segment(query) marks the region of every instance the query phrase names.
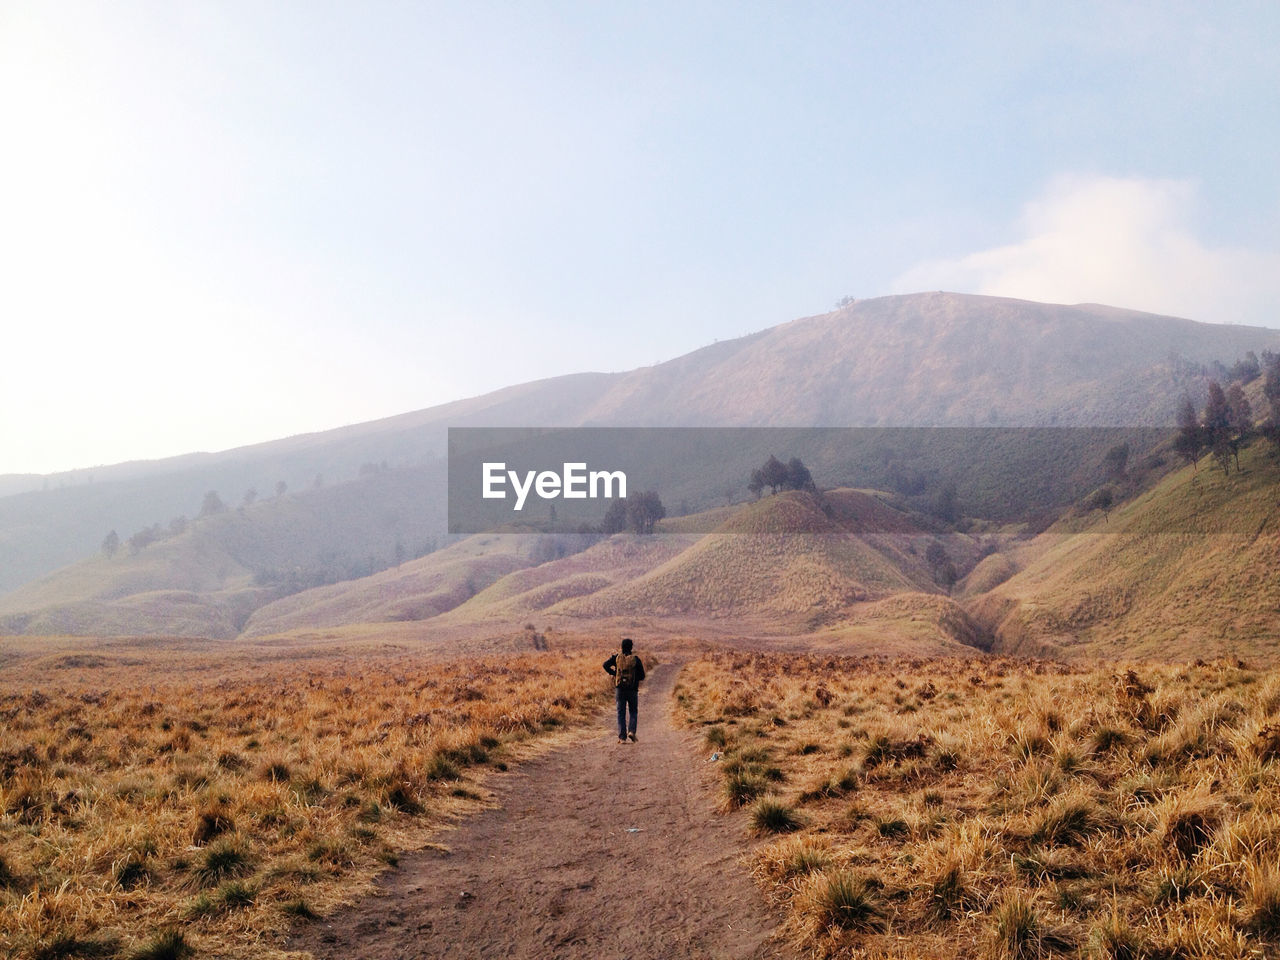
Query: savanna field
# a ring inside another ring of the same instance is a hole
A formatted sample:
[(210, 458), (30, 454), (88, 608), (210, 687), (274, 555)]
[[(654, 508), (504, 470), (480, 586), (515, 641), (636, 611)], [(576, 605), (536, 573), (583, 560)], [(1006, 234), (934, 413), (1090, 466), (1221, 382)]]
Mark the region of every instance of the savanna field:
[(703, 736), (708, 756), (717, 756), (723, 809), (746, 811), (746, 827), (760, 839), (748, 866), (771, 899), (783, 906), (787, 934), (808, 954), (819, 957), (1031, 958), (1053, 956), (1111, 958), (1232, 958), (1280, 956), (1280, 673), (1231, 660), (1182, 666), (1084, 666), (1005, 660), (888, 660), (721, 653), (687, 666), (676, 692), (680, 713)]
[(88, 643), (7, 667), (0, 682), (0, 939), (5, 956), (161, 958), (187, 956), (271, 957), (291, 923), (314, 916), (359, 893), (404, 850), (420, 846), (444, 821), (479, 807), (485, 770), (504, 769), (532, 741), (595, 715), (603, 690), (595, 654), (540, 652), (436, 662), (403, 652), (356, 653), (308, 652), (305, 656), (196, 654), (145, 642), (120, 653)]
[[(675, 690), (675, 712), (718, 777), (715, 802), (750, 841), (744, 865), (784, 917), (782, 933), (807, 956), (854, 958), (1236, 958), (1280, 955), (1280, 672), (1230, 660), (1184, 665), (1073, 663), (1003, 659), (900, 659), (725, 651), (696, 655), (685, 664)], [(595, 647), (431, 660), (402, 648), (219, 651), (166, 644), (12, 641), (0, 674), (0, 945), (16, 957), (280, 957), (288, 928), (369, 892), (374, 877), (485, 801), (485, 777), (597, 716), (609, 698)]]

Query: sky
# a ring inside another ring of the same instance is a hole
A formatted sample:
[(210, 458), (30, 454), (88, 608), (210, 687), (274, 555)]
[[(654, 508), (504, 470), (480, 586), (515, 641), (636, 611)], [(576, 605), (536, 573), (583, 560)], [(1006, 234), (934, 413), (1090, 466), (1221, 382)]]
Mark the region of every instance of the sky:
[(839, 299), (942, 289), (1060, 302), (1098, 302), (1207, 321), (1280, 326), (1280, 4), (1258, 3), (677, 3), (115, 2), (0, 0), (0, 340), (7, 362), (0, 383), (0, 473), (47, 473), (234, 446), (401, 413), (528, 380), (585, 370), (627, 370), (832, 307)]

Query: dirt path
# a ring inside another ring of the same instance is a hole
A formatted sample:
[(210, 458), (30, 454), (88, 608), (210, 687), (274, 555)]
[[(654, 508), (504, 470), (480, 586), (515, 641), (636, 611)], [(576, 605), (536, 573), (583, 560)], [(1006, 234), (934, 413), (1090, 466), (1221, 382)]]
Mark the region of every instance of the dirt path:
[(760, 960), (795, 956), (770, 938), (774, 919), (737, 859), (743, 850), (739, 823), (713, 814), (712, 775), (690, 735), (676, 731), (668, 712), (678, 664), (657, 666), (641, 689), (639, 743), (618, 744), (611, 717), (601, 716), (601, 734), (529, 762), (494, 782), (501, 808), (484, 811), (439, 838), (452, 852), (429, 850), (404, 856), (399, 867), (384, 876), (375, 894), (333, 916), (301, 928), (289, 944), (323, 958), (386, 960), (418, 958), (580, 958), (594, 960), (661, 958)]

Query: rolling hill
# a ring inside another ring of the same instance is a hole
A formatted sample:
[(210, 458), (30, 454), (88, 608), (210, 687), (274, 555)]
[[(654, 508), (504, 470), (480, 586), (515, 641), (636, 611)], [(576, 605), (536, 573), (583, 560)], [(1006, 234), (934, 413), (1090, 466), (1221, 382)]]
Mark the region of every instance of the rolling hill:
[(608, 538), (503, 534), (477, 535), (398, 570), (290, 596), (261, 608), (247, 623), (247, 636), (381, 620), (422, 619), (454, 632), (464, 626), (495, 633), (515, 631), (528, 620), (574, 628), (620, 618), (653, 624), (719, 621), (724, 627), (786, 639), (824, 630), (827, 641), (874, 635), (982, 646), (986, 639), (964, 611), (939, 588), (925, 556), (927, 544), (943, 541), (954, 560), (967, 569), (978, 559), (978, 541), (962, 535), (936, 536), (929, 520), (904, 513), (870, 492), (842, 489), (820, 495), (793, 491), (710, 513), (720, 523), (709, 533), (679, 532), (684, 527), (706, 528), (706, 517), (678, 518), (648, 537), (622, 533)]
[[(801, 319), (632, 372), (583, 374), (544, 380), (388, 419), (218, 453), (112, 466), (45, 478), (0, 478), (0, 491), (47, 485), (0, 497), (0, 623), (8, 630), (226, 635), (267, 632), (313, 602), (288, 599), (313, 584), (329, 592), (325, 616), (430, 617), (449, 610), (489, 608), (490, 600), (471, 598), (519, 572), (530, 579), (501, 586), (508, 608), (585, 613), (607, 603), (637, 610), (656, 600), (670, 609), (755, 609), (798, 617), (840, 607), (849, 597), (872, 599), (920, 587), (920, 562), (867, 534), (851, 545), (845, 528), (825, 547), (792, 557), (780, 540), (758, 564), (728, 533), (670, 555), (657, 550), (637, 567), (599, 553), (599, 568), (580, 565), (563, 578), (531, 561), (460, 578), (467, 591), (450, 587), (457, 570), (432, 585), (403, 590), (390, 566), (444, 544), (444, 455), (448, 427), (493, 425), (1086, 426), (1169, 423), (1181, 395), (1201, 396), (1214, 363), (1280, 347), (1278, 331), (1201, 323), (1092, 305), (1062, 306), (986, 297), (933, 293), (860, 301), (828, 314)], [(991, 455), (987, 467), (956, 478), (966, 510), (1008, 522), (1038, 508), (1060, 508), (1096, 482), (1092, 475)], [(813, 461), (819, 484), (887, 487), (900, 463), (870, 446)], [(712, 505), (746, 497), (745, 481), (717, 476), (675, 497), (708, 524)], [(101, 557), (97, 551), (109, 529), (124, 538), (160, 524), (167, 534), (131, 556)], [(372, 571), (392, 598), (410, 592), (422, 606), (357, 601), (333, 581), (357, 582)], [(698, 582), (736, 564), (742, 566), (742, 592), (731, 600), (697, 597)], [(234, 505), (249, 488), (263, 495), (240, 510), (186, 522), (210, 489)], [(968, 596), (1010, 575), (992, 560), (961, 588)], [(783, 590), (756, 569), (770, 564), (794, 585)], [(936, 458), (942, 445), (932, 439), (920, 444)], [(1075, 457), (1077, 465), (1097, 462), (1093, 452)], [(796, 583), (812, 591), (802, 602)]]

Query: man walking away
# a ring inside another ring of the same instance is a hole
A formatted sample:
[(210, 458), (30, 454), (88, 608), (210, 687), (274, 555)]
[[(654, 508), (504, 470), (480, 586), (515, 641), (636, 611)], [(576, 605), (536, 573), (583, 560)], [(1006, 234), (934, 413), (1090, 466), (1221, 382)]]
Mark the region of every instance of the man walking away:
[(633, 641), (629, 638), (624, 638), (621, 643), (621, 652), (610, 657), (603, 665), (603, 669), (614, 677), (619, 742), (636, 742), (638, 691), (639, 684), (646, 677), (641, 659), (633, 653)]

